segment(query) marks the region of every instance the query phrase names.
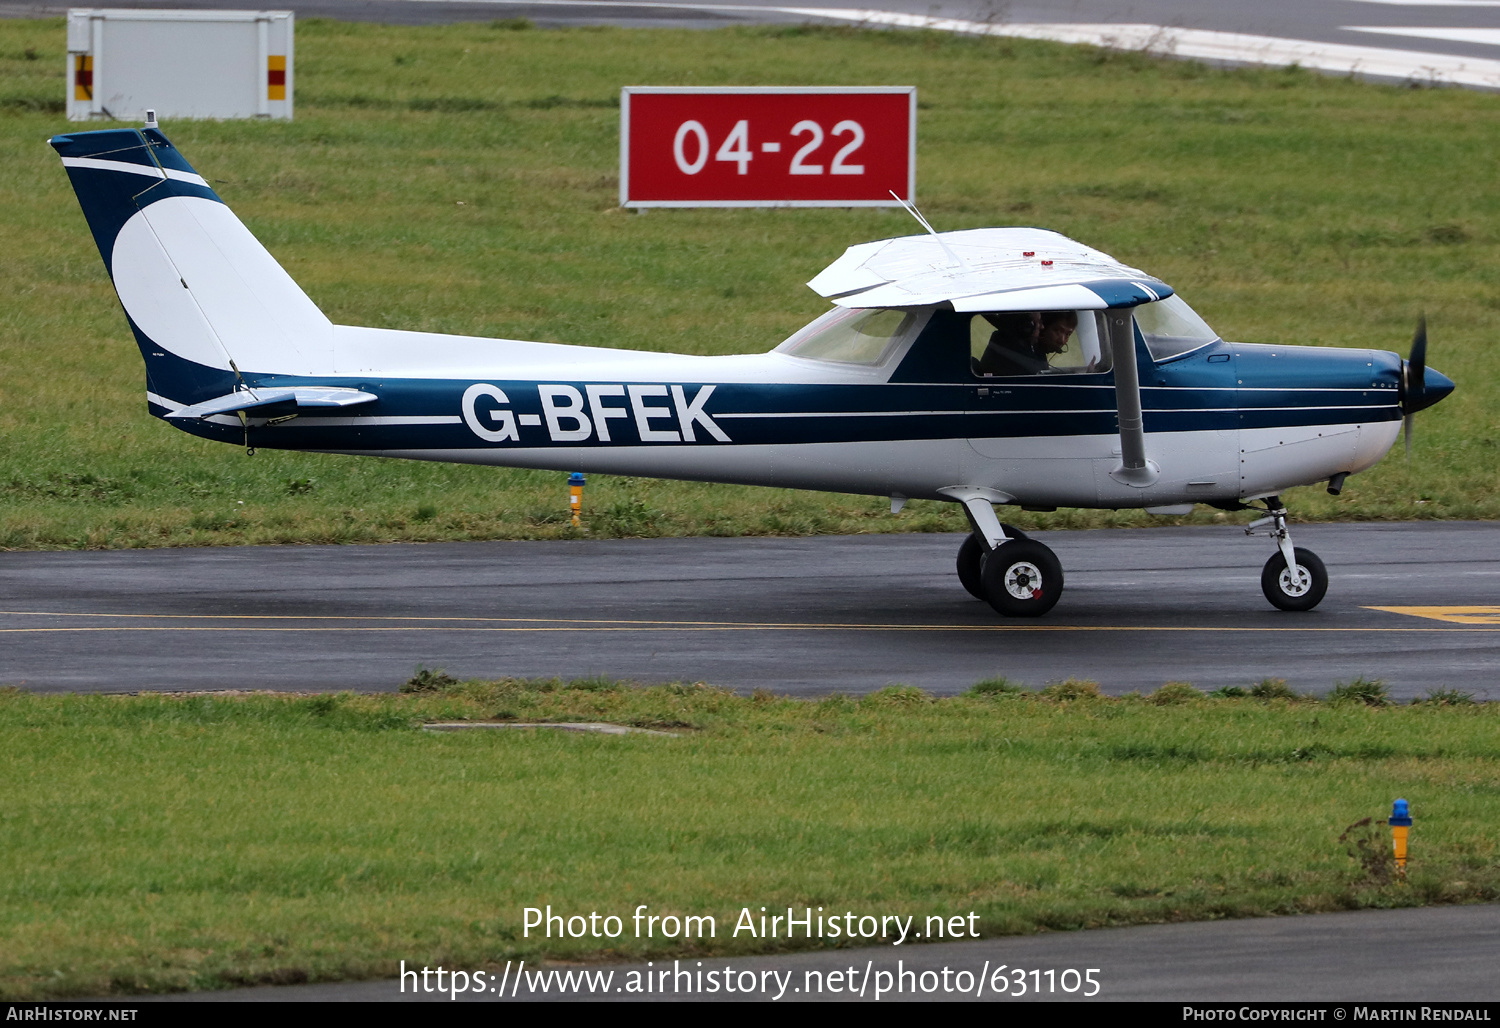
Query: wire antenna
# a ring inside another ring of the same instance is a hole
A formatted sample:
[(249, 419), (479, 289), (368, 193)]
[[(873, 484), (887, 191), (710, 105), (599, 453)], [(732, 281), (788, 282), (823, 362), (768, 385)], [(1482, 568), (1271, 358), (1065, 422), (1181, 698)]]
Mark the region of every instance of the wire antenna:
[(967, 263), (962, 259), (942, 240), (940, 235), (920, 213), (916, 208), (914, 204), (910, 203), (891, 190), (890, 195), (929, 233), (956, 267), (968, 268)]

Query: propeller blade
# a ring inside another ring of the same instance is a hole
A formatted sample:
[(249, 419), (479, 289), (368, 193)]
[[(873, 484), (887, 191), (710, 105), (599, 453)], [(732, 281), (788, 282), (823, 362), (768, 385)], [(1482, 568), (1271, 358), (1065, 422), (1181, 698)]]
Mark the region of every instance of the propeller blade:
[(1413, 341), (1409, 359), (1409, 385), (1415, 397), (1420, 397), (1425, 390), (1425, 371), (1427, 340), (1425, 314), (1420, 317)]
[(1414, 426), (1414, 414), (1407, 414), (1404, 418), (1403, 432), (1405, 444), (1406, 458), (1410, 459), (1412, 448), (1412, 442)]
[[(1409, 358), (1403, 363), (1400, 384), (1399, 403), (1404, 414), (1408, 416), (1436, 402), (1425, 397), (1426, 389), (1425, 374), (1427, 339), (1425, 314), (1420, 317), (1414, 336)], [(1407, 432), (1409, 449), (1410, 425), (1408, 421)]]

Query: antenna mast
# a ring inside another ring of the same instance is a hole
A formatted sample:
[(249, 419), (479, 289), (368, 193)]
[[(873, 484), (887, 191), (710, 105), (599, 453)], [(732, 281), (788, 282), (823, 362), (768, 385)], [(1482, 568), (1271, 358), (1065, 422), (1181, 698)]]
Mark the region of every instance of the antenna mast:
[(940, 236), (920, 213), (915, 206), (902, 198), (892, 190), (890, 193), (902, 206), (933, 238), (956, 267), (968, 269), (968, 265), (942, 240)]

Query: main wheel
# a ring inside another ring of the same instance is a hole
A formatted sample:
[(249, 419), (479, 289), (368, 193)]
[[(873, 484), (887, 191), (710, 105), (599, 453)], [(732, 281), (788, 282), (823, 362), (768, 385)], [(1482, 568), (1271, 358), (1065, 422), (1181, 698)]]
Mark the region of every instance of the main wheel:
[(1266, 562), (1261, 575), (1261, 586), (1264, 594), (1272, 605), (1284, 611), (1307, 611), (1317, 606), (1326, 593), (1328, 581), (1325, 565), (1312, 551), (1295, 546), (1295, 574), (1287, 568), (1283, 555), (1278, 551)]
[(1008, 617), (1038, 617), (1048, 612), (1056, 604), (1063, 590), (1063, 574), (1060, 562), (1048, 547), (1031, 539), (1014, 539), (1003, 544), (987, 556), (983, 563), (982, 580), (986, 599), (997, 612)]
[[(982, 580), (982, 572), (987, 550), (976, 536), (971, 533), (963, 542), (957, 556), (957, 573), (962, 586), (975, 598), (983, 600), (987, 599)], [(1030, 538), (1013, 526), (1002, 523), (1001, 528), (1011, 540), (1024, 540)]]

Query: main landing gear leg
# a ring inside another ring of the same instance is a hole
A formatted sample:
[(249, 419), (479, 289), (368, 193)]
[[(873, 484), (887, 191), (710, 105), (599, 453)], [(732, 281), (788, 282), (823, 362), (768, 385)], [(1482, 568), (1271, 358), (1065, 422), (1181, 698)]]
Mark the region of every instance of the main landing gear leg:
[(1326, 568), (1316, 554), (1309, 550), (1293, 546), (1287, 524), (1287, 511), (1278, 495), (1266, 499), (1268, 516), (1255, 521), (1246, 527), (1246, 533), (1251, 534), (1259, 527), (1270, 524), (1269, 532), (1279, 549), (1266, 563), (1261, 573), (1261, 586), (1264, 594), (1272, 605), (1284, 611), (1305, 611), (1313, 609), (1324, 597), (1328, 584)]
[(1052, 551), (1013, 527), (999, 522), (988, 499), (973, 498), (963, 501), (973, 531), (958, 550), (957, 569), (960, 581), (971, 595), (987, 601), (1000, 614), (1010, 617), (1035, 617), (1043, 615), (1054, 606), (1063, 591), (1063, 575), (1061, 565)]

